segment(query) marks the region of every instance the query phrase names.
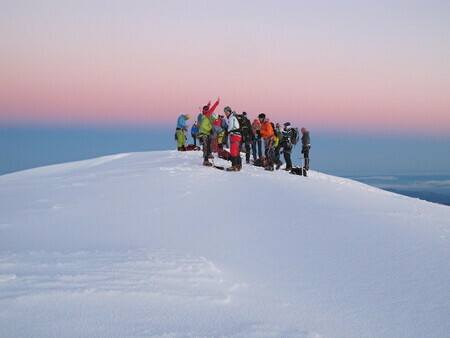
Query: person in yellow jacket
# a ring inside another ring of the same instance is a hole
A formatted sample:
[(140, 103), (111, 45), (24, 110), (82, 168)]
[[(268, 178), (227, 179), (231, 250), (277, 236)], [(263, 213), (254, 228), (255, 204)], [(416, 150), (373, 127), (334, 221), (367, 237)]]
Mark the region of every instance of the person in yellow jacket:
[(190, 117), (190, 115), (188, 114), (184, 114), (180, 115), (177, 121), (176, 134), (177, 147), (178, 151), (184, 151), (186, 150), (185, 145), (187, 139), (185, 133), (188, 130), (186, 122)]

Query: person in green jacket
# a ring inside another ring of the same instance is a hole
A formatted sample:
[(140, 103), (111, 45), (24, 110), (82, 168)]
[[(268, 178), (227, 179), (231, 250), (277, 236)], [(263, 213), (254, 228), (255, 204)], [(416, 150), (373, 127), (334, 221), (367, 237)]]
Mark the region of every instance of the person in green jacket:
[(214, 113), (209, 116), (203, 115), (202, 118), (200, 128), (200, 140), (202, 144), (203, 148), (203, 165), (208, 166), (212, 166), (212, 163), (208, 159), (212, 157), (211, 148), (211, 143), (212, 139), (217, 138), (216, 131), (212, 122), (218, 119), (218, 114)]

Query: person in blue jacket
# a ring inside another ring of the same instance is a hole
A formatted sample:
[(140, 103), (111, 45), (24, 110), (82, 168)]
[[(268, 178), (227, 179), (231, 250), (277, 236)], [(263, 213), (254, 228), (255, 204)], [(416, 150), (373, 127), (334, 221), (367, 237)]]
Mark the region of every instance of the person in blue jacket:
[(199, 129), (197, 121), (196, 120), (191, 128), (191, 135), (193, 139), (194, 144), (195, 148), (197, 146), (196, 143), (199, 132)]
[(185, 133), (188, 130), (186, 122), (190, 117), (190, 115), (188, 114), (182, 114), (184, 115), (180, 115), (177, 121), (176, 134), (175, 134), (177, 142), (177, 147), (178, 151), (184, 151), (186, 150), (185, 145), (187, 139)]

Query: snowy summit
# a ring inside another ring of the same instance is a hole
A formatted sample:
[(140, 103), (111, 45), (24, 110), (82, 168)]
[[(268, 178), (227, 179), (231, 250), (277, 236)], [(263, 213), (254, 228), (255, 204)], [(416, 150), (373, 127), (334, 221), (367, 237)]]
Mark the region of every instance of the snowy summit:
[[(123, 154), (39, 168), (0, 176), (0, 337), (228, 336), (253, 337), (448, 337), (450, 330), (450, 207), (398, 195), (350, 180), (310, 171), (307, 178), (280, 171), (270, 172), (244, 163), (241, 173), (228, 172), (202, 166), (201, 152), (160, 151), (156, 152)], [(226, 165), (223, 160), (216, 160), (217, 165)]]

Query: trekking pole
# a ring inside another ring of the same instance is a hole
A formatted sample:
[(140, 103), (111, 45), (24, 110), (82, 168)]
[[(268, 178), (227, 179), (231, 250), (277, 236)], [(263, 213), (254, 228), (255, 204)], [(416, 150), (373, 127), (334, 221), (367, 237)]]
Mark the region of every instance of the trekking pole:
[(301, 167), (304, 167), (304, 161), (302, 161), (306, 159), (304, 157), (300, 157), (299, 159), (300, 161)]

